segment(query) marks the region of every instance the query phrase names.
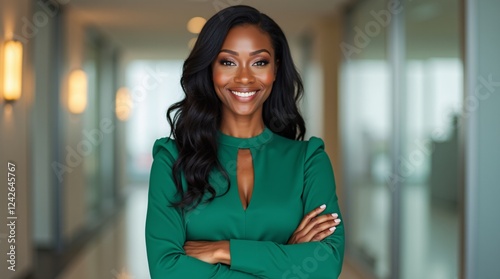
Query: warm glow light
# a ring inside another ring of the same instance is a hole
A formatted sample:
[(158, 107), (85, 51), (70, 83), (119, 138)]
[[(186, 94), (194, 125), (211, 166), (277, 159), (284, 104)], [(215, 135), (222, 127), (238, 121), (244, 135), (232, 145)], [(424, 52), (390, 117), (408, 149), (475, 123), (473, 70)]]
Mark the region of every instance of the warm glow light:
[(21, 42), (15, 41), (7, 41), (4, 46), (3, 69), (3, 96), (6, 101), (13, 101), (18, 100), (21, 96), (22, 78), (22, 74), (23, 46)]
[(206, 19), (202, 17), (192, 17), (194, 18), (190, 19), (187, 25), (187, 27), (188, 31), (194, 34), (199, 34), (201, 31), (206, 22)]
[(122, 121), (127, 121), (130, 116), (132, 109), (133, 105), (132, 98), (130, 93), (126, 87), (122, 87), (117, 91), (115, 103), (115, 110), (117, 118)]
[(68, 98), (68, 108), (71, 113), (78, 114), (82, 113), (85, 109), (87, 104), (87, 92), (88, 84), (87, 77), (86, 73), (82, 70), (75, 70), (70, 73), (69, 79)]

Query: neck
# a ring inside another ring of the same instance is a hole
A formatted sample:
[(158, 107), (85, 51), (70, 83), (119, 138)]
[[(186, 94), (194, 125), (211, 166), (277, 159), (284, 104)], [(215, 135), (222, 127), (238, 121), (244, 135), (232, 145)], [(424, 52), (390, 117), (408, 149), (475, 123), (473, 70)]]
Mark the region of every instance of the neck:
[(257, 114), (259, 117), (246, 116), (224, 117), (223, 115), (220, 127), (220, 131), (224, 134), (240, 138), (248, 138), (253, 137), (259, 135), (263, 131), (265, 126), (261, 114)]

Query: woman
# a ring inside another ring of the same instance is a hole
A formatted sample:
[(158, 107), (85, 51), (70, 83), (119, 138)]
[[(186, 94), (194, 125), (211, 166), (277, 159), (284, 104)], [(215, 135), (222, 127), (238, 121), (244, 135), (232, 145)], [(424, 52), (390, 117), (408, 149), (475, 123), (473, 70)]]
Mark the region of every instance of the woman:
[(303, 141), (305, 126), (296, 104), (302, 93), (302, 82), (294, 66), (286, 38), (277, 24), (267, 16), (248, 6), (234, 6), (223, 10), (207, 21), (191, 53), (184, 64), (181, 81), (186, 97), (168, 109), (167, 116), (175, 140), (168, 138), (156, 140), (153, 149), (154, 160), (151, 172), (146, 228), (146, 243), (151, 278), (337, 278), (341, 271), (344, 249), (344, 231), (338, 205), (332, 168), (321, 139), (313, 137), (308, 141)]

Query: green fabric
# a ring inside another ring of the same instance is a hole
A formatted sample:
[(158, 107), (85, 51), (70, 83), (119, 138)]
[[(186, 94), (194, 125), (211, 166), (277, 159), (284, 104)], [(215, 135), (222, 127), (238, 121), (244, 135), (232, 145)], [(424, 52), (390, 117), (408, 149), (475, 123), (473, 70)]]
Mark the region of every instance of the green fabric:
[[(230, 189), (224, 196), (227, 186), (220, 173), (212, 171), (209, 181), (218, 194), (215, 200), (207, 204), (202, 204), (192, 211), (186, 212), (169, 206), (174, 201), (178, 201), (171, 171), (172, 166), (178, 155), (174, 140), (167, 138), (163, 138), (156, 141), (153, 148), (154, 159), (151, 171), (146, 226), (146, 242), (150, 273), (153, 279), (191, 278), (255, 278), (292, 279), (307, 278), (312, 279), (337, 278), (341, 271), (344, 252), (344, 227), (342, 221), (334, 233), (322, 241), (288, 245), (287, 241), (299, 224), (304, 215), (323, 204), (328, 205), (324, 213), (340, 213), (331, 163), (324, 149), (324, 144), (321, 139), (313, 137), (308, 141), (294, 141), (275, 134), (266, 127), (262, 133), (252, 138), (242, 139), (218, 133), (218, 153), (220, 162), (229, 174), (231, 185)], [(188, 240), (194, 241), (198, 240), (213, 241), (230, 240), (231, 265), (218, 264), (212, 265), (186, 255), (182, 245)], [(239, 196), (236, 175), (236, 164), (238, 148), (250, 148), (254, 166), (254, 189), (248, 208), (244, 210)], [(183, 186), (186, 190), (186, 183), (183, 177)]]

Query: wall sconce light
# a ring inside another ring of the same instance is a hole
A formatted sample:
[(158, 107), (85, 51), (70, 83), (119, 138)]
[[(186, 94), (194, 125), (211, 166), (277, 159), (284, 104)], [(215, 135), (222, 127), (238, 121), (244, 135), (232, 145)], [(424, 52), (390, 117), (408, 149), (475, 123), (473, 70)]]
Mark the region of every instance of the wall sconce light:
[(17, 100), (21, 98), (22, 78), (23, 50), (23, 46), (21, 42), (12, 40), (5, 42), (4, 46), (3, 61), (3, 98), (8, 102), (12, 102)]
[(82, 113), (85, 109), (87, 104), (88, 85), (87, 74), (82, 70), (78, 69), (72, 71), (69, 76), (68, 87), (68, 108), (70, 112), (74, 114), (78, 114)]
[(194, 34), (199, 34), (201, 31), (207, 20), (205, 18), (201, 17), (192, 17), (188, 22), (187, 27), (188, 31)]
[(126, 87), (122, 87), (117, 91), (116, 96), (115, 105), (115, 109), (116, 115), (119, 120), (124, 121), (128, 120), (132, 111), (133, 104), (132, 99), (132, 98), (129, 91)]

